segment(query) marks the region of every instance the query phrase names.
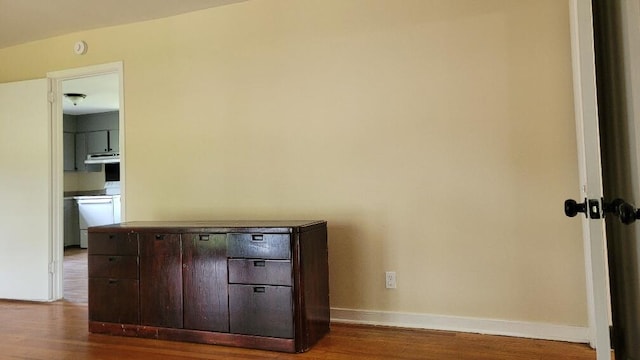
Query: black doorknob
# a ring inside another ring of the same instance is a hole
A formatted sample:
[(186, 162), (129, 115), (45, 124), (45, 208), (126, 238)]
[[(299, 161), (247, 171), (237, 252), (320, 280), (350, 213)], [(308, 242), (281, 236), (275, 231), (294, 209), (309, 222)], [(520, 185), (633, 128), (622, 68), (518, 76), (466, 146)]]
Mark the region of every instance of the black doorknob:
[(564, 211), (566, 216), (570, 217), (574, 217), (579, 213), (585, 213), (585, 217), (587, 214), (587, 209), (586, 200), (582, 203), (577, 203), (575, 200), (571, 199), (567, 199), (564, 203)]
[(625, 202), (618, 206), (618, 215), (622, 223), (627, 225), (632, 223), (636, 221), (637, 217), (636, 211), (633, 206)]
[(628, 225), (634, 223), (638, 219), (640, 219), (640, 209), (635, 209), (634, 206), (619, 198), (617, 198), (610, 203), (605, 205), (605, 212), (611, 213), (619, 218), (622, 223)]

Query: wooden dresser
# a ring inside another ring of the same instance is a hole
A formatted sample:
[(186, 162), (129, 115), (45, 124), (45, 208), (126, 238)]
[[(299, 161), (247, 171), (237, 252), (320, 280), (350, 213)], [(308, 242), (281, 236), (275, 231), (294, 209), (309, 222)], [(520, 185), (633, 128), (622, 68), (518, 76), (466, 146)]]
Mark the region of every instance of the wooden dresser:
[(132, 222), (89, 228), (88, 252), (89, 290), (89, 331), (95, 333), (214, 344), (290, 352), (305, 352), (329, 331), (329, 304), (327, 229), (325, 221), (209, 221), (205, 222)]

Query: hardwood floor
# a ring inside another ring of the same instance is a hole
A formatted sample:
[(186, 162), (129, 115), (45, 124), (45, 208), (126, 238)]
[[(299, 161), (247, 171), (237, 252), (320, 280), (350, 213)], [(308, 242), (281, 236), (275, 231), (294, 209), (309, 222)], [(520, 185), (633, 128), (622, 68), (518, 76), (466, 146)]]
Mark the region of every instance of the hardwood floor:
[(52, 303), (37, 303), (0, 300), (0, 359), (68, 360), (152, 359), (156, 360), (219, 359), (297, 359), (320, 359), (337, 360), (341, 359), (370, 360), (380, 359), (487, 360), (491, 359), (512, 360), (596, 360), (595, 352), (586, 345), (549, 341), (450, 332), (332, 324), (331, 332), (307, 353), (291, 354), (207, 345), (90, 334), (87, 329), (86, 280), (86, 251), (66, 251), (65, 270), (69, 283), (65, 283), (65, 300)]
[(70, 302), (81, 303), (88, 303), (88, 298), (87, 283), (88, 279), (87, 262), (87, 250), (74, 247), (64, 249), (64, 262), (63, 266), (64, 270), (64, 299)]

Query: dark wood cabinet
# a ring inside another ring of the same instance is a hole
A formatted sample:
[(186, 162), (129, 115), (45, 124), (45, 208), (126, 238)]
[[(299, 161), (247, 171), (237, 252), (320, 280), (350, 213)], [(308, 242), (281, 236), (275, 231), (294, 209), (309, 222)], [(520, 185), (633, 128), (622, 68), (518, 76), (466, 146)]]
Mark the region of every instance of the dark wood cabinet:
[(264, 336), (280, 338), (294, 338), (292, 288), (284, 286), (229, 284), (229, 291), (230, 305), (229, 309), (230, 317), (230, 329), (232, 333)]
[(183, 271), (185, 302), (184, 307), (184, 327), (188, 329), (223, 332), (229, 332), (229, 320), (228, 309), (229, 303), (227, 279), (226, 234), (210, 234), (185, 234), (183, 241), (184, 250), (183, 257)]
[(227, 244), (228, 248), (227, 252), (229, 257), (250, 258), (279, 259), (289, 259), (291, 255), (291, 240), (289, 234), (263, 234), (241, 233), (231, 233), (227, 235), (228, 242)]
[(139, 310), (138, 303), (139, 297), (138, 280), (128, 279), (94, 278), (90, 278), (88, 284), (91, 295), (89, 299), (89, 317), (90, 321), (137, 324), (139, 323)]
[(292, 286), (292, 266), (290, 260), (275, 260), (253, 259), (228, 259), (229, 279), (229, 283), (238, 284), (263, 284), (287, 286)]
[(229, 301), (230, 332), (234, 333), (283, 338), (294, 338), (293, 303), (293, 274), (291, 264), (291, 234), (267, 234), (233, 233), (228, 235)]
[(177, 328), (183, 328), (183, 297), (182, 266), (182, 248), (180, 234), (169, 234), (140, 232), (140, 305), (141, 325)]
[(89, 331), (97, 333), (227, 345), (290, 352), (305, 352), (329, 331), (329, 300), (327, 230), (325, 221), (213, 221), (209, 222), (134, 222), (89, 228), (89, 315)]
[(92, 246), (88, 251), (88, 268), (89, 278), (88, 282), (89, 298), (89, 322), (96, 322), (139, 324), (140, 320), (139, 302), (138, 241), (136, 234), (116, 233), (101, 233), (92, 235)]

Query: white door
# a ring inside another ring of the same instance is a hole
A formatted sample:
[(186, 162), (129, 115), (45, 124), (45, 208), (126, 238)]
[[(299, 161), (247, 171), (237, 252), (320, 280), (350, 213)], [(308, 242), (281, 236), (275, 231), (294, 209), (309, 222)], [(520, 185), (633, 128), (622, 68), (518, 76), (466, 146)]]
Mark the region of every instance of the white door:
[(51, 173), (52, 155), (50, 115), (50, 105), (47, 97), (49, 85), (47, 79), (34, 80), (0, 84), (0, 228), (2, 232), (0, 239), (0, 298), (28, 300), (51, 300), (51, 276), (50, 272), (52, 228), (50, 222), (52, 217), (51, 194)]
[[(579, 199), (602, 199), (602, 175), (596, 87), (592, 8), (590, 0), (571, 0), (572, 49), (576, 124), (580, 175)], [(591, 344), (596, 350), (598, 360), (610, 359), (609, 317), (608, 277), (604, 220), (591, 220), (581, 215), (584, 238), (585, 265), (588, 296), (588, 313)]]

